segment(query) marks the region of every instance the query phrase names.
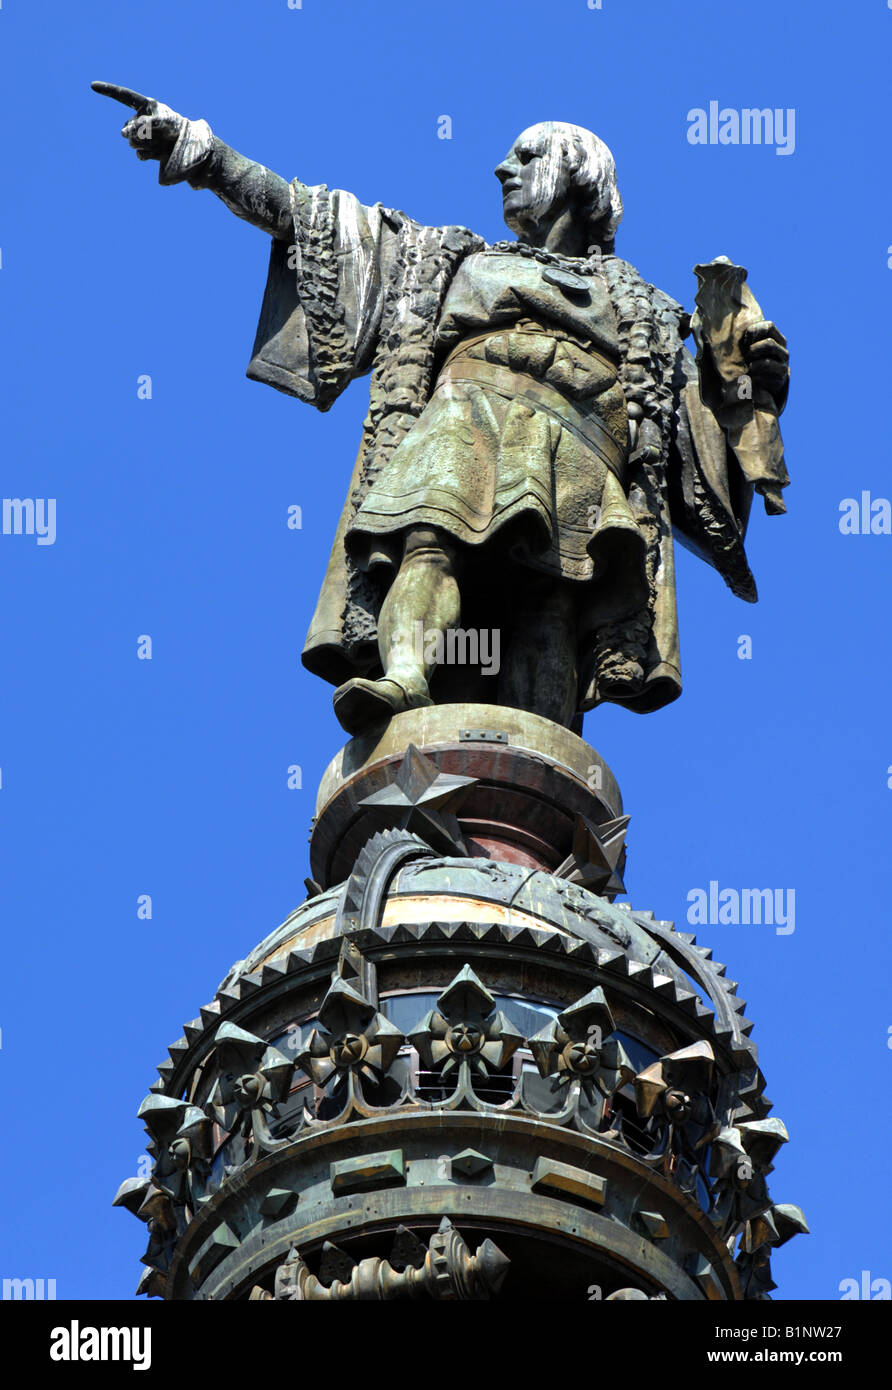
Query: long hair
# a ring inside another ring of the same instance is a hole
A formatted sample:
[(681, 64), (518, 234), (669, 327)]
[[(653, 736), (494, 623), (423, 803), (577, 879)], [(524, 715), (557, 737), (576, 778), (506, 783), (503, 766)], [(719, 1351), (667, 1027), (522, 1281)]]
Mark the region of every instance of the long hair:
[(592, 242), (606, 251), (612, 251), (615, 234), (623, 215), (623, 204), (618, 188), (615, 162), (611, 151), (599, 137), (584, 128), (564, 122), (545, 121), (533, 126), (523, 134), (538, 137), (542, 144), (543, 158), (539, 161), (534, 188), (535, 207), (542, 210), (549, 207), (554, 197), (562, 166), (567, 168), (573, 187), (580, 198), (581, 209), (588, 222)]

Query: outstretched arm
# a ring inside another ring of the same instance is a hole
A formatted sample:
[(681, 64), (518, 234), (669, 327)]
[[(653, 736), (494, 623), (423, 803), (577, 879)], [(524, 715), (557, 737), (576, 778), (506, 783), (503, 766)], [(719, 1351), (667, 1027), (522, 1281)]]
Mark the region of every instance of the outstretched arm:
[[(272, 237), (267, 284), (248, 376), (327, 410), (351, 381), (369, 372), (376, 361), (390, 290), (403, 284), (415, 259), (430, 258), (431, 273), (409, 301), (401, 289), (393, 305), (413, 304), (411, 328), (400, 327), (410, 378), (425, 381), (426, 349), (415, 347), (434, 320), (447, 277), (463, 254), (484, 244), (462, 228), (426, 228), (378, 203), (367, 206), (347, 191), (288, 182), (217, 141), (206, 122), (189, 120), (147, 96), (112, 84), (92, 83), (98, 93), (128, 105), (134, 113), (121, 131), (141, 159), (154, 159), (160, 164), (159, 183), (189, 182), (193, 186), (210, 188), (234, 212)], [(394, 401), (408, 399), (413, 388), (392, 387)]]
[(212, 146), (209, 154), (193, 174), (187, 174), (186, 179), (193, 188), (207, 188), (216, 194), (234, 214), (278, 239), (292, 241), (294, 236), (290, 186), (287, 181), (264, 166), (245, 157), (212, 135)]
[(159, 181), (165, 184), (187, 181), (194, 188), (209, 188), (237, 215), (275, 238), (290, 241), (293, 235), (290, 187), (286, 181), (262, 165), (246, 158), (215, 137), (205, 121), (190, 121), (165, 105), (132, 90), (108, 83), (93, 82), (92, 89), (132, 107), (136, 113), (124, 126), (121, 132), (142, 160), (154, 159), (160, 162)]

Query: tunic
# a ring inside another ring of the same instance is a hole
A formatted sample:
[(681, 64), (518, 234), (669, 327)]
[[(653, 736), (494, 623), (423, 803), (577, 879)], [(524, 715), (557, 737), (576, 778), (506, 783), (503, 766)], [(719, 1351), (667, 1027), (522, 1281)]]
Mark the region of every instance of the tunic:
[(502, 533), (506, 551), (514, 561), (560, 580), (599, 584), (604, 612), (632, 611), (646, 599), (645, 540), (627, 503), (628, 421), (618, 374), (619, 346), (614, 314), (602, 276), (554, 273), (554, 265), (496, 249), (467, 256), (449, 286), (436, 332), (441, 364), (430, 400), (361, 503), (346, 536), (347, 547), (364, 569), (397, 564), (399, 547), (384, 538), (409, 526), (438, 527), (464, 546), (488, 545)]

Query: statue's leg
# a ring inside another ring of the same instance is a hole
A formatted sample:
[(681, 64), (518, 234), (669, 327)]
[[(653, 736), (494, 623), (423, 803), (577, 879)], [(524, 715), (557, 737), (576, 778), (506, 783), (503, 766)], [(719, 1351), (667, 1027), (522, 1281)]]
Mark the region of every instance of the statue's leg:
[(384, 600), (378, 620), (380, 654), (385, 677), (428, 694), (427, 684), (437, 664), (430, 654), (442, 650), (445, 633), (459, 623), (461, 606), (454, 544), (441, 532), (432, 528), (407, 531), (400, 569)]
[(436, 653), (442, 651), (444, 634), (460, 621), (460, 594), (457, 576), (455, 548), (445, 534), (432, 528), (407, 530), (400, 568), (386, 596), (378, 618), (379, 648), (384, 675), (377, 681), (355, 678), (338, 688), (333, 697), (336, 715), (347, 732), (356, 733), (401, 711), (431, 704), (428, 682), (436, 666)]
[(499, 679), (498, 699), (501, 704), (538, 714), (569, 728), (578, 709), (577, 603), (575, 585), (527, 572), (518, 588), (516, 615), (511, 639)]

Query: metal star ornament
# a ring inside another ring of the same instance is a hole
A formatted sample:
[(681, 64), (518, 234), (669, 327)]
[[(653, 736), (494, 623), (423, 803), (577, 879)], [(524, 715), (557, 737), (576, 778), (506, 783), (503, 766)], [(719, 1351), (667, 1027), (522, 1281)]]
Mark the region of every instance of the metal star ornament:
[(601, 896), (612, 898), (626, 890), (617, 868), (625, 849), (625, 834), (630, 820), (630, 816), (621, 816), (596, 826), (579, 814), (576, 819), (571, 853), (554, 872), (556, 876), (577, 884)]
[(418, 835), (435, 849), (448, 854), (467, 855), (462, 832), (455, 814), (476, 782), (476, 778), (441, 773), (434, 762), (419, 751), (414, 744), (410, 744), (397, 773), (389, 785), (360, 801), (359, 805), (375, 813), (383, 827), (401, 829)]

